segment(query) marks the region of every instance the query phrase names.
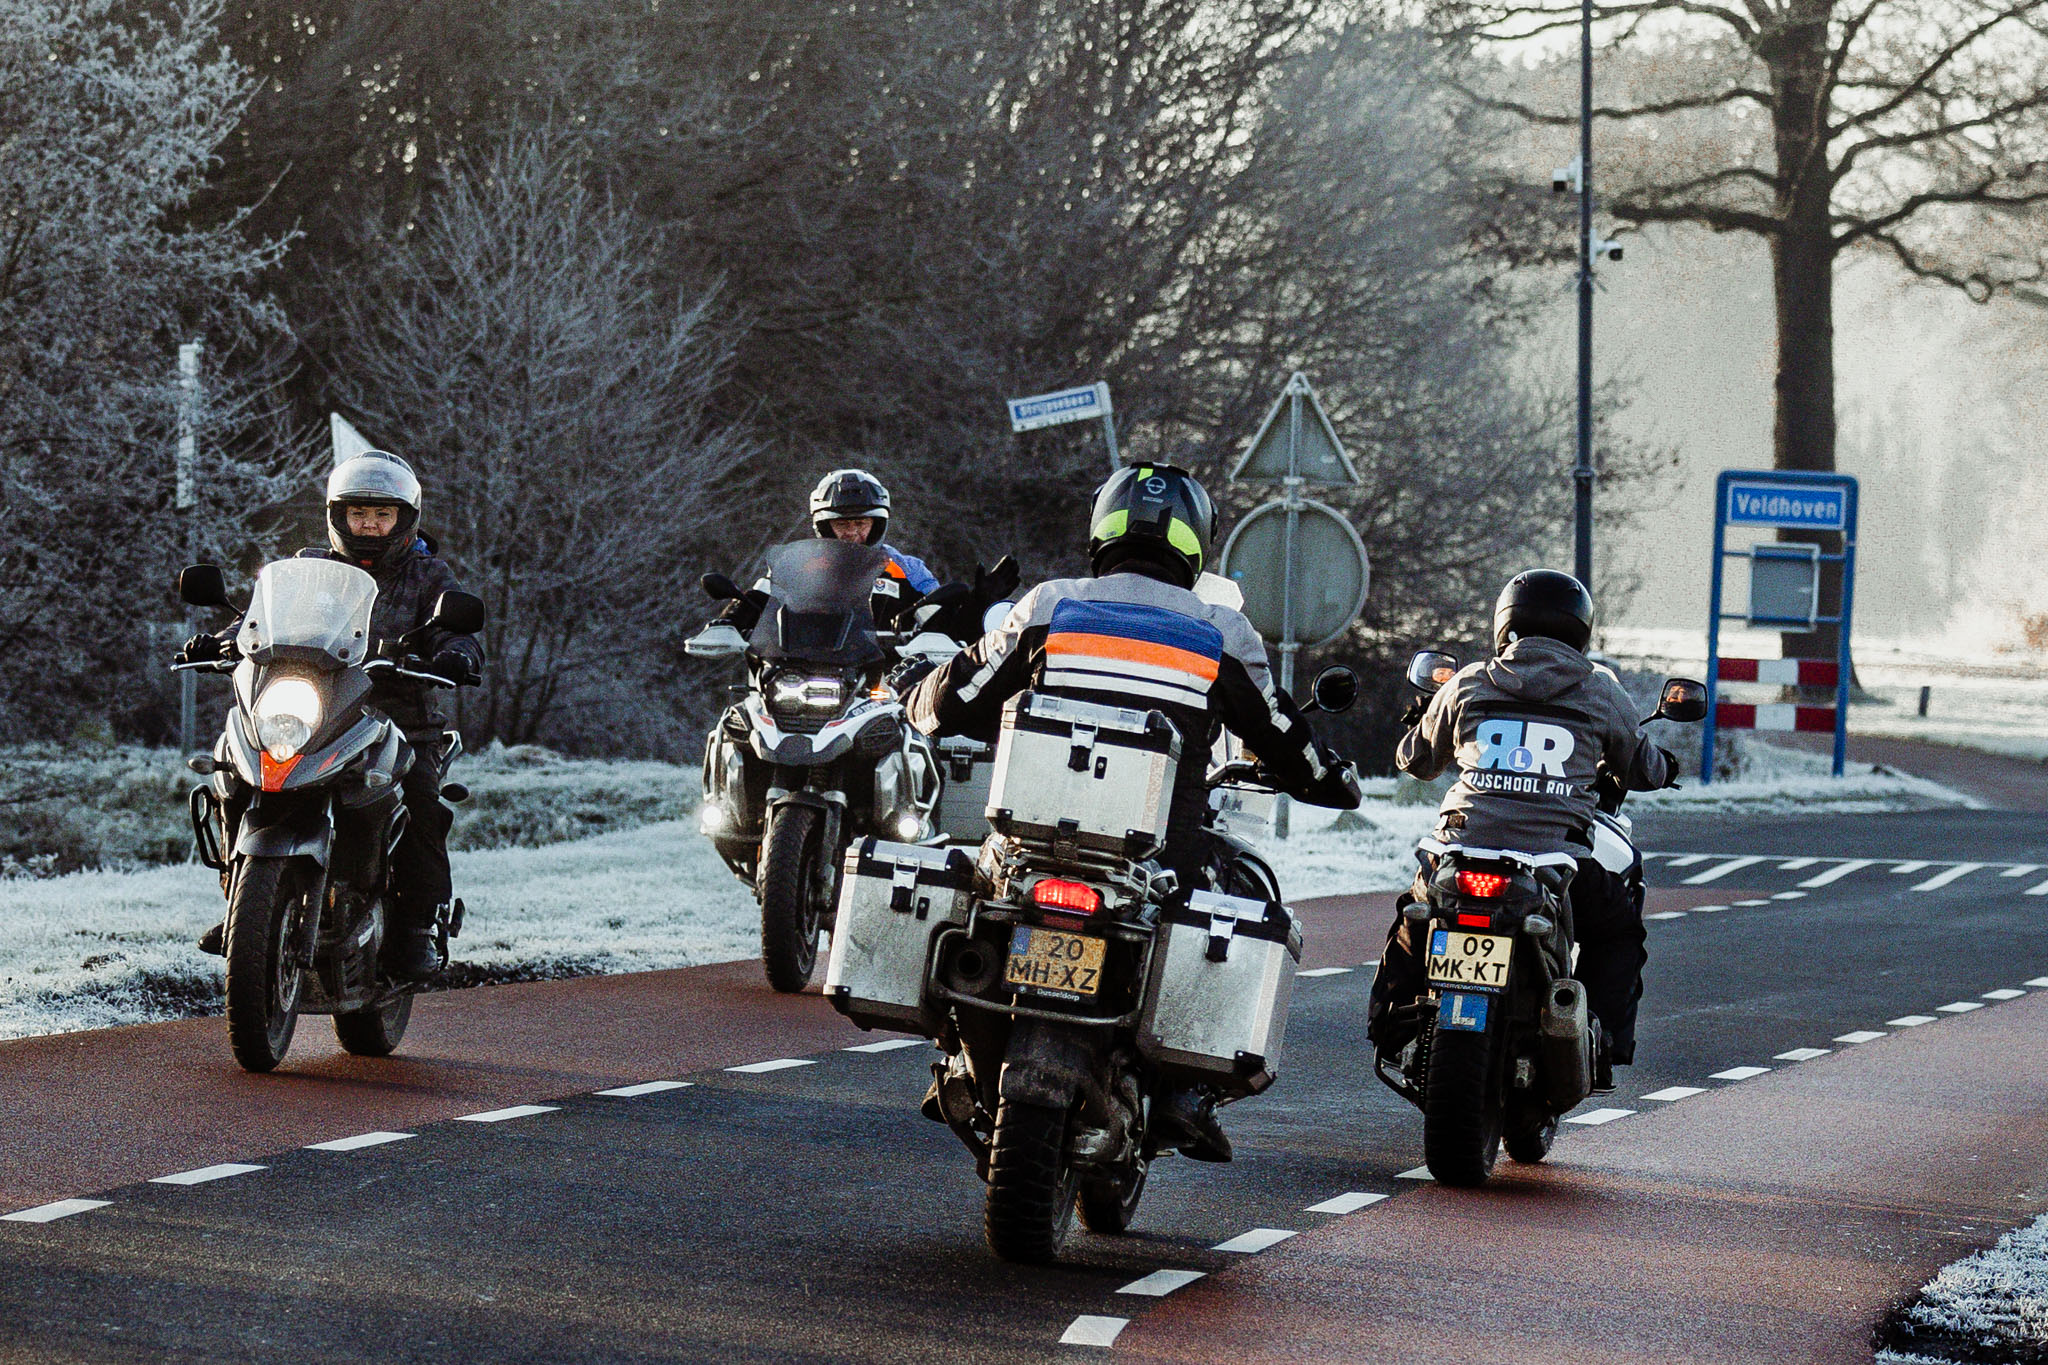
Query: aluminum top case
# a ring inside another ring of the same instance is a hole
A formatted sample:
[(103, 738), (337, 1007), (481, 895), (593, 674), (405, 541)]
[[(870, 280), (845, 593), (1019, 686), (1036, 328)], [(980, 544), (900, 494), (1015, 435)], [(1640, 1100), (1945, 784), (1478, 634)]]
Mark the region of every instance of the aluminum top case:
[(1178, 1084), (1212, 1084), (1229, 1096), (1240, 1096), (1264, 1091), (1277, 1074), (1303, 939), (1292, 913), (1279, 903), (1196, 890), (1184, 906), (1171, 906), (1163, 917), (1137, 1040), (1140, 1053)]
[(848, 850), (823, 993), (835, 1008), (863, 1028), (881, 1028), (936, 1036), (940, 1017), (924, 1007), (924, 990), (932, 940), (941, 927), (968, 923), (975, 881), (975, 864), (968, 850), (893, 843), (867, 837)]
[(1026, 842), (1141, 858), (1155, 851), (1164, 840), (1181, 750), (1181, 736), (1160, 712), (1109, 706), (1025, 691), (1006, 705), (989, 794), (987, 818), (998, 831)]

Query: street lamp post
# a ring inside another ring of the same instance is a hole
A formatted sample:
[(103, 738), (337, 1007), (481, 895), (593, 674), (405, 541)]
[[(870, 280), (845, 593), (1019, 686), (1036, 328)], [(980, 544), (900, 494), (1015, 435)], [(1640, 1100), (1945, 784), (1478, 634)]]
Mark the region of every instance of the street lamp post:
[(1581, 0), (1581, 121), (1578, 169), (1579, 211), (1577, 452), (1574, 473), (1575, 515), (1575, 576), (1591, 591), (1592, 579), (1594, 465), (1593, 460), (1593, 345), (1594, 257), (1592, 127), (1592, 0)]

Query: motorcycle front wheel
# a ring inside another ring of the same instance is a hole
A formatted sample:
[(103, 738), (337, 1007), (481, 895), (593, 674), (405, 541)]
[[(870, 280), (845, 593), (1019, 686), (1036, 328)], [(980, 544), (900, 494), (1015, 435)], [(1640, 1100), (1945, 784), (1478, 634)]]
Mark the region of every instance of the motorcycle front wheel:
[(761, 852), (760, 885), (762, 961), (770, 986), (782, 993), (802, 992), (815, 968), (820, 917), (815, 892), (815, 860), (824, 854), (819, 848), (820, 813), (809, 806), (786, 805), (772, 815)]
[(1090, 1232), (1107, 1235), (1120, 1235), (1129, 1230), (1144, 1190), (1150, 1164), (1135, 1156), (1130, 1164), (1112, 1175), (1082, 1182), (1078, 1196), (1078, 1209), (1082, 1225)]
[(1074, 1221), (1079, 1181), (1065, 1154), (1068, 1114), (1062, 1109), (1004, 1100), (999, 1105), (991, 1142), (985, 1208), (985, 1236), (991, 1251), (1002, 1260), (1046, 1265), (1057, 1259)]
[(290, 944), (295, 909), (308, 892), (310, 881), (317, 879), (317, 867), (304, 859), (249, 857), (236, 866), (229, 898), (226, 940), (226, 1011), (230, 1046), (237, 1063), (250, 1072), (271, 1072), (282, 1060), (294, 1036), (303, 970), (293, 959)]
[(1493, 1171), (1500, 1150), (1503, 1124), (1502, 1103), (1495, 1086), (1494, 1061), (1495, 1039), (1491, 1031), (1467, 1032), (1438, 1028), (1431, 1043), (1423, 1102), (1425, 1163), (1435, 1181), (1446, 1186), (1475, 1187), (1484, 1183)]
[(400, 1045), (409, 1022), (414, 997), (408, 992), (382, 1004), (361, 1010), (336, 1014), (333, 1021), (337, 1039), (345, 1051), (356, 1056), (381, 1057), (390, 1055)]

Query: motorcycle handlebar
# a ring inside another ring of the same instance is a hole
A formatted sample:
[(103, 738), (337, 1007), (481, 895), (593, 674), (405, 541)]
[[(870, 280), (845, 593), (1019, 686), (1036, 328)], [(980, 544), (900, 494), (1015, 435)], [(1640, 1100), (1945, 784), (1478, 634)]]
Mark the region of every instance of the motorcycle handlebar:
[(406, 668), (398, 661), (386, 659), (374, 658), (365, 662), (363, 666), (366, 673), (388, 673), (394, 676), (436, 687), (455, 688), (458, 684), (438, 674)]
[(173, 662), (170, 667), (172, 672), (186, 672), (209, 671), (219, 673), (228, 673), (233, 671), (237, 661), (232, 659)]

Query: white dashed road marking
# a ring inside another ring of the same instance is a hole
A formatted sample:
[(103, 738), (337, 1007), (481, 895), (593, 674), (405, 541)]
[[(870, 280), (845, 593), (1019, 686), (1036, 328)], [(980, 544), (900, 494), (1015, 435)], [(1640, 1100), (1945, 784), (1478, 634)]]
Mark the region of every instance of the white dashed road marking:
[(1692, 911), (1696, 913), (1715, 913), (1727, 910), (1731, 907), (1724, 904), (1706, 904), (1692, 907)]
[(1210, 1248), (1215, 1251), (1249, 1254), (1259, 1252), (1297, 1235), (1295, 1231), (1271, 1228), (1255, 1228)]
[(1950, 868), (1912, 887), (1914, 892), (1926, 892), (1940, 889), (1947, 886), (1963, 877), (1983, 868), (1986, 864), (1973, 862), (1964, 862)]
[(1805, 898), (1807, 893), (1796, 890), (1774, 893), (1771, 899), (1775, 901), (1787, 901)]
[(1395, 1178), (1410, 1180), (1431, 1180), (1433, 1177), (1426, 1165), (1414, 1168), (1397, 1173)]
[(150, 1182), (184, 1186), (191, 1186), (240, 1175), (265, 1170), (266, 1166), (240, 1163), (222, 1163), (179, 1173), (155, 1178)]
[(1982, 993), (1986, 999), (2001, 1001), (2019, 998), (2025, 995), (2025, 991), (2015, 989), (2005, 988)]
[(1985, 1007), (1982, 1001), (1960, 1001), (1946, 1004), (1936, 1007), (1939, 1013), (1960, 1014), (1980, 1009)]
[(51, 1222), (77, 1214), (108, 1206), (112, 1201), (77, 1198), (69, 1198), (10, 1213), (0, 1217), (0, 1221), (11, 1221), (42, 1224)]
[(1739, 1081), (1751, 1078), (1768, 1072), (1771, 1068), (1745, 1065), (1730, 1068), (1710, 1075), (1711, 1079), (1727, 1081)]
[(1767, 898), (1757, 898), (1755, 899), (1747, 899), (1734, 902), (1734, 905), (1738, 907), (1752, 907), (1768, 905), (1771, 901)]
[(1779, 863), (1778, 871), (1797, 871), (1813, 865), (1820, 860), (1814, 857), (1800, 857)]
[(1332, 976), (1342, 974), (1347, 974), (1354, 969), (1346, 967), (1324, 967), (1297, 971), (1296, 976), (1302, 978), (1315, 978)]
[(927, 1040), (920, 1038), (898, 1038), (847, 1047), (843, 1050), (855, 1053), (876, 1054), (925, 1045)]
[(1647, 914), (1644, 919), (1660, 921), (1686, 917), (1687, 911), (1669, 910)]
[(2028, 888), (2024, 894), (2031, 896), (2035, 896), (2048, 895), (2048, 881), (2044, 881), (2034, 886)]
[(1121, 1294), (1162, 1297), (1206, 1277), (1204, 1272), (1181, 1269), (1161, 1269), (1116, 1290)]
[(1112, 1346), (1121, 1330), (1129, 1323), (1127, 1318), (1092, 1315), (1080, 1315), (1068, 1327), (1060, 1339), (1060, 1344), (1107, 1348)]
[(528, 1104), (457, 1116), (453, 1121), (480, 1123), (497, 1123), (555, 1111), (560, 1106)]
[(1390, 1197), (1380, 1193), (1348, 1192), (1305, 1208), (1306, 1212), (1338, 1215), (1352, 1213)]
[(1889, 869), (1892, 875), (1907, 875), (1918, 872), (1933, 864), (1927, 860), (1908, 860), (1896, 864)]
[(1802, 1047), (1774, 1055), (1774, 1060), (1789, 1061), (1795, 1062), (1812, 1060), (1830, 1053), (1831, 1049), (1811, 1047)]
[(1747, 855), (1729, 859), (1705, 871), (1684, 879), (1684, 885), (1703, 885), (1763, 861), (1763, 856)]
[(1671, 1086), (1643, 1095), (1643, 1099), (1652, 1101), (1673, 1102), (1704, 1093), (1702, 1088), (1686, 1086)]
[(782, 1058), (773, 1060), (724, 1068), (727, 1072), (741, 1074), (763, 1074), (788, 1069), (807, 1066), (815, 1064), (812, 1059)]
[(347, 1152), (409, 1139), (416, 1135), (409, 1133), (382, 1131), (372, 1131), (349, 1137), (308, 1145), (307, 1150), (337, 1152)]
[(599, 1096), (625, 1098), (635, 1098), (647, 1095), (691, 1087), (694, 1083), (685, 1081), (671, 1080), (656, 1080), (593, 1092)]
[(1910, 1014), (1885, 1021), (1889, 1026), (1907, 1028), (1916, 1027), (1937, 1021), (1935, 1017), (1928, 1015)]
[(2048, 988), (2048, 976), (2031, 978), (2022, 984), (2031, 988)]
[(1711, 855), (1701, 854), (1692, 854), (1672, 857), (1667, 864), (1670, 868), (1684, 868), (1708, 861)]
[(1832, 1041), (1839, 1043), (1858, 1044), (1889, 1036), (1882, 1031), (1860, 1030), (1836, 1037)]
[(2041, 870), (2040, 865), (2030, 864), (2020, 864), (2004, 870), (2000, 873), (2000, 877), (2017, 878)]
[(1861, 859), (1850, 859), (1799, 884), (1802, 889), (1812, 890), (1828, 886), (1862, 869), (1874, 865), (1875, 860)]
[(1573, 1115), (1563, 1120), (1568, 1123), (1580, 1125), (1594, 1126), (1601, 1125), (1632, 1114), (1637, 1111), (1628, 1109), (1614, 1108), (1599, 1108), (1583, 1114)]

